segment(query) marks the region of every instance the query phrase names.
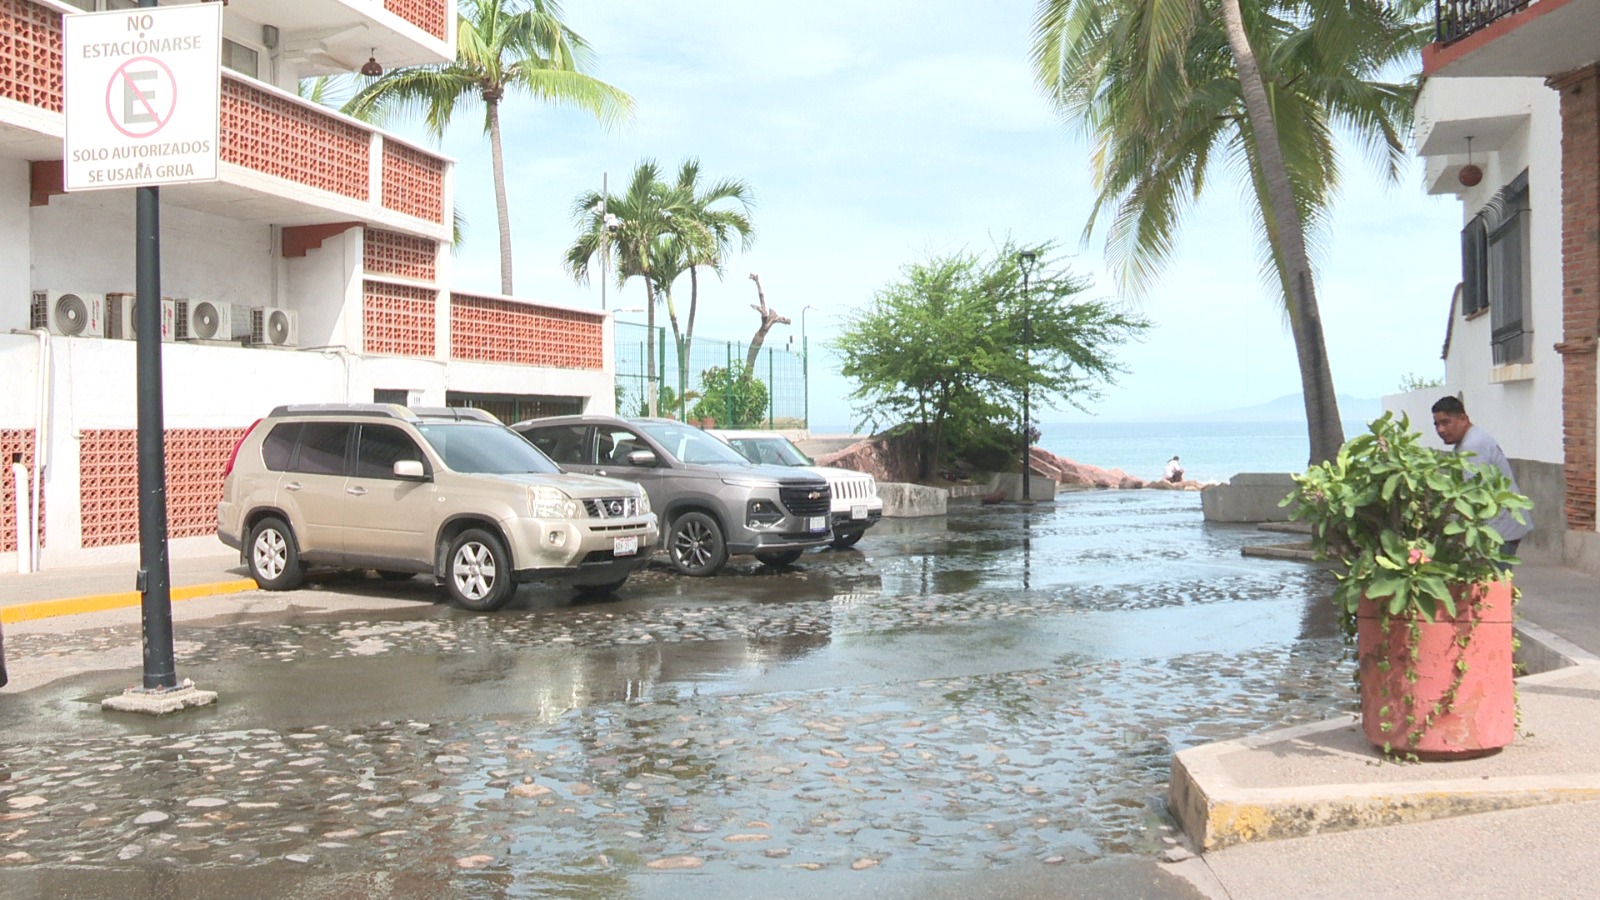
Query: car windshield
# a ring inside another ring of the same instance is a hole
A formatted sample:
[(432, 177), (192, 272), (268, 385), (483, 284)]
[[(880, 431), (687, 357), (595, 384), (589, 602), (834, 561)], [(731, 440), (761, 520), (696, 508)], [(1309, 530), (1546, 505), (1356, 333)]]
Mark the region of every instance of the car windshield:
[(479, 474), (559, 473), (563, 471), (544, 454), (519, 434), (501, 425), (477, 422), (418, 423), (417, 430), (443, 459), (446, 466), (455, 472)]
[(756, 463), (789, 466), (810, 466), (813, 462), (790, 441), (781, 435), (753, 437), (730, 437), (726, 439), (730, 445), (749, 461)]
[(687, 464), (749, 464), (745, 458), (724, 442), (696, 428), (672, 422), (646, 422), (638, 426), (679, 462)]

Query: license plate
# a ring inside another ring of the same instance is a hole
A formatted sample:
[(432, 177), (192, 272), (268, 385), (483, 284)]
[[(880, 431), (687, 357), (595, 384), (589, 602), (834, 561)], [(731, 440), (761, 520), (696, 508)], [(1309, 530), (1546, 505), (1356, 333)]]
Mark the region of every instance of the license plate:
[(828, 531), (828, 517), (824, 516), (814, 516), (808, 518), (808, 528), (811, 533), (821, 533)]
[(860, 520), (868, 518), (868, 507), (862, 503), (861, 505), (852, 505), (851, 518), (856, 520)]
[(613, 556), (619, 557), (635, 555), (638, 550), (638, 535), (632, 536), (623, 536), (614, 538)]

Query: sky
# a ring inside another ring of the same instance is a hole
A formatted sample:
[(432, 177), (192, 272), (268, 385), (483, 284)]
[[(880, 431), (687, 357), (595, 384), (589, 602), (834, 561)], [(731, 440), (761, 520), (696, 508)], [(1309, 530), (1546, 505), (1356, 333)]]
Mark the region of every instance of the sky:
[[(848, 312), (862, 308), (910, 264), (957, 251), (989, 252), (1008, 237), (1023, 245), (1059, 241), (1073, 270), (1091, 279), (1089, 295), (1125, 305), (1154, 323), (1141, 339), (1113, 352), (1124, 371), (1088, 411), (1034, 409), (1038, 421), (1144, 420), (1250, 406), (1300, 391), (1294, 347), (1279, 302), (1260, 280), (1250, 213), (1239, 186), (1218, 178), (1182, 225), (1174, 259), (1144, 298), (1120, 298), (1105, 268), (1103, 231), (1080, 243), (1094, 195), (1088, 142), (1075, 124), (1059, 121), (1033, 83), (1027, 63), (1034, 3), (906, 0), (772, 4), (732, 0), (566, 2), (565, 19), (596, 51), (591, 74), (629, 92), (638, 106), (631, 122), (607, 131), (588, 115), (513, 94), (502, 105), (516, 297), (599, 310), (600, 286), (575, 284), (561, 263), (577, 231), (569, 213), (574, 198), (603, 184), (620, 194), (638, 161), (652, 157), (669, 174), (691, 156), (700, 159), (702, 181), (742, 178), (753, 190), (756, 244), (727, 260), (725, 280), (702, 278), (697, 336), (747, 342), (759, 323), (749, 273), (759, 273), (770, 306), (790, 317), (797, 344), (802, 323), (811, 348), (811, 417), (814, 432), (858, 422), (848, 396), (854, 389), (826, 348)], [(1403, 376), (1442, 377), (1440, 350), (1459, 269), (1460, 205), (1451, 197), (1427, 197), (1418, 160), (1391, 186), (1357, 148), (1345, 148), (1344, 187), (1317, 255), (1319, 299), (1336, 391), (1365, 399), (1396, 392)], [(454, 260), (454, 287), (498, 292), (498, 241), (488, 147), (480, 106), (460, 110), (440, 149), (456, 161), (456, 200), (469, 228)], [(635, 282), (606, 289), (610, 308), (642, 306), (643, 288)], [(401, 122), (395, 130), (415, 136), (421, 128)], [(788, 339), (780, 324), (767, 340)]]

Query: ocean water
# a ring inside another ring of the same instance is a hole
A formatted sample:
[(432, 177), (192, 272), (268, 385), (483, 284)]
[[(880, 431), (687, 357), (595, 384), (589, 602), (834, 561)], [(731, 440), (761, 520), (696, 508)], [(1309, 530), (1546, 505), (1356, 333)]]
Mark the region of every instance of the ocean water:
[[(1148, 480), (1162, 477), (1167, 459), (1178, 454), (1187, 478), (1204, 482), (1225, 481), (1240, 472), (1304, 472), (1310, 452), (1306, 426), (1299, 422), (1082, 422), (1040, 424), (1040, 448), (1079, 462), (1110, 469), (1118, 468), (1130, 475)], [(1347, 438), (1365, 429), (1364, 422), (1345, 423)]]

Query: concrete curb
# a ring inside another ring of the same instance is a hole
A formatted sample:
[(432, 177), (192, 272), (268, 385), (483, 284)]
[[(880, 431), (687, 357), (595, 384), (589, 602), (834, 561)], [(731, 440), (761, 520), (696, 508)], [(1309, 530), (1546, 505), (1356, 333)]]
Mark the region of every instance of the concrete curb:
[[(1474, 771), (1472, 762), (1408, 764), (1383, 762), (1368, 745), (1355, 715), (1183, 750), (1174, 755), (1168, 808), (1195, 847), (1203, 852), (1240, 844), (1383, 826), (1531, 806), (1600, 800), (1600, 760), (1584, 771), (1563, 770), (1532, 774)], [(1560, 682), (1600, 671), (1600, 659), (1532, 623), (1518, 623), (1519, 659), (1532, 673), (1517, 680), (1524, 705), (1535, 702), (1530, 695), (1537, 687), (1550, 686), (1560, 693)], [(1317, 760), (1319, 771), (1356, 771), (1349, 782), (1264, 787), (1243, 783), (1253, 768), (1226, 765), (1225, 758), (1246, 755), (1277, 759), (1299, 756)], [(1392, 780), (1360, 778), (1377, 765), (1394, 773)], [(1449, 778), (1425, 777), (1447, 769), (1461, 776)]]
[[(106, 594), (18, 603), (0, 608), (0, 623), (12, 624), (27, 621), (138, 606), (142, 603), (142, 594), (135, 590)], [(170, 597), (173, 602), (240, 592), (258, 588), (254, 580), (245, 579), (170, 588)]]

